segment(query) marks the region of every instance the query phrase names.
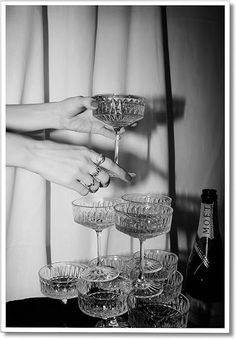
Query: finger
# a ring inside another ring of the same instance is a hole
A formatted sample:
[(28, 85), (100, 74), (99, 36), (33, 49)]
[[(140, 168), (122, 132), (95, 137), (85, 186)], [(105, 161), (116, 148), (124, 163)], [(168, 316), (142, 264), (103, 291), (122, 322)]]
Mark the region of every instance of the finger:
[(100, 134), (108, 138), (113, 140), (115, 136), (115, 133), (113, 129), (108, 129), (106, 125), (102, 125), (100, 130), (99, 133)]
[(100, 187), (100, 183), (98, 181), (94, 180), (94, 185), (90, 186), (89, 189), (90, 192), (93, 193), (97, 192), (97, 191)]
[[(113, 134), (115, 134), (114, 128), (112, 126), (105, 124), (104, 127), (108, 130), (113, 131)], [(125, 132), (125, 128), (123, 127), (121, 127), (118, 133), (119, 133), (120, 136), (124, 134)]]
[[(106, 157), (105, 158), (104, 162), (99, 166), (106, 171), (110, 177), (117, 177), (126, 182), (130, 182), (132, 179), (132, 177), (123, 169), (115, 163), (110, 159)], [(99, 156), (97, 153), (91, 150), (90, 151), (90, 156), (92, 161), (96, 164), (97, 160), (97, 159)]]
[(109, 186), (110, 182), (110, 176), (108, 180), (106, 183), (107, 184), (101, 184), (100, 182), (100, 187), (101, 187), (105, 188)]
[(89, 186), (94, 184), (94, 180), (92, 176), (88, 173), (85, 173), (81, 171), (77, 174), (76, 179), (83, 185), (89, 187)]
[(95, 164), (91, 164), (91, 169), (90, 167), (89, 172), (100, 184), (101, 182), (102, 187), (107, 187), (109, 185), (110, 179), (110, 178), (107, 172), (103, 170), (99, 167), (98, 168)]
[(123, 127), (122, 127), (119, 132), (119, 135), (122, 136), (125, 132), (125, 128)]
[(96, 178), (92, 176), (88, 173), (82, 173), (80, 172), (77, 178), (77, 182), (78, 180), (79, 182), (90, 190), (92, 189), (90, 188), (92, 187), (96, 187), (91, 190), (96, 190), (100, 187), (100, 182), (98, 182), (97, 178)]
[(106, 157), (104, 163), (100, 166), (105, 169), (110, 177), (117, 177), (124, 181), (128, 183), (131, 182), (132, 178), (125, 170), (115, 163), (110, 159)]
[(80, 195), (85, 196), (89, 193), (89, 189), (76, 180), (72, 182), (69, 187), (70, 188), (75, 191), (79, 193)]
[(91, 97), (80, 97), (80, 104), (88, 109), (94, 110), (98, 108), (98, 104), (97, 104), (96, 100)]

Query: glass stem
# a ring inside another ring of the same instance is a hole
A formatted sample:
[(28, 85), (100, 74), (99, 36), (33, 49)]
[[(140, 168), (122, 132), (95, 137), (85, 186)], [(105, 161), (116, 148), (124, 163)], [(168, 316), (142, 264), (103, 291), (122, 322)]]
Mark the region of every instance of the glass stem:
[(119, 147), (120, 133), (119, 135), (120, 129), (121, 128), (114, 128), (115, 134), (116, 132), (115, 141), (115, 149), (114, 162), (118, 164), (118, 159)]
[(97, 266), (102, 266), (101, 259), (101, 233), (103, 232), (99, 231), (96, 231), (97, 239)]
[(109, 327), (119, 327), (119, 325), (117, 321), (116, 317), (113, 317), (109, 319), (109, 324), (108, 322)]
[(143, 244), (144, 242), (141, 238), (140, 241), (140, 271), (139, 280), (140, 282), (144, 282), (145, 281), (144, 274), (144, 253)]

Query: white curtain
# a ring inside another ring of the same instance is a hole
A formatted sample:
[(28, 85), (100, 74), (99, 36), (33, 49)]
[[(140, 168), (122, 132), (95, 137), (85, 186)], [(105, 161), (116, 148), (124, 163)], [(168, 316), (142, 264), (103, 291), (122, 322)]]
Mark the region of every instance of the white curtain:
[[(101, 189), (94, 195), (103, 196), (120, 196), (126, 192), (149, 192), (168, 193), (168, 150), (167, 129), (165, 117), (165, 87), (160, 8), (156, 6), (53, 6), (47, 6), (48, 16), (48, 37), (49, 95), (50, 101), (61, 100), (69, 96), (88, 95), (107, 92), (128, 93), (146, 96), (147, 104), (144, 120), (134, 129), (127, 129), (120, 143), (120, 165), (137, 175), (133, 184), (129, 185), (113, 180), (107, 189)], [(79, 197), (77, 193), (51, 183), (51, 193), (47, 198), (50, 203), (50, 220), (46, 220), (46, 185), (44, 180), (38, 175), (19, 169), (7, 168), (7, 300), (41, 296), (38, 278), (38, 269), (47, 263), (46, 248), (50, 248), (52, 261), (69, 260), (88, 260), (96, 256), (96, 239), (95, 232), (73, 222), (71, 201)], [(43, 40), (45, 33), (41, 6), (7, 6), (7, 103), (29, 103), (44, 102), (44, 67)], [(218, 170), (219, 176), (212, 181), (206, 173), (194, 175), (206, 156), (198, 152), (199, 160), (194, 159), (185, 163), (188, 150), (194, 149), (197, 141), (191, 127), (197, 123), (199, 133), (205, 121), (196, 111), (199, 102), (188, 101), (193, 110), (191, 115), (187, 110), (176, 128), (178, 151), (177, 172), (177, 186), (180, 193), (199, 195), (202, 188), (222, 181), (222, 164)], [(185, 95), (186, 87), (179, 86), (183, 74), (188, 78), (191, 62), (188, 55), (189, 68), (182, 67), (180, 75), (175, 61), (184, 62), (181, 58), (182, 40), (186, 51), (190, 45), (188, 34), (182, 35), (186, 27), (173, 20), (174, 11), (169, 14), (170, 26), (170, 54), (175, 93), (180, 96)], [(118, 232), (114, 227), (102, 233), (102, 254), (132, 253), (138, 249), (138, 242)], [(63, 131), (52, 135), (53, 138), (86, 145), (113, 158), (113, 142), (101, 136), (81, 135), (70, 132)], [(168, 236), (162, 236), (146, 241), (145, 247), (169, 249)], [(210, 165), (214, 163), (216, 156), (206, 151)], [(202, 70), (195, 69), (194, 73), (198, 79), (198, 72), (202, 75)], [(221, 126), (216, 126), (218, 133), (222, 135)], [(213, 86), (209, 79), (207, 89)], [(213, 118), (211, 115), (208, 122), (208, 128)], [(206, 111), (208, 104), (201, 103)], [(202, 44), (199, 39), (196, 49)], [(194, 88), (190, 94), (194, 97)], [(175, 23), (180, 30), (175, 30)], [(205, 80), (203, 76), (199, 85)], [(202, 136), (208, 140), (206, 133)], [(215, 36), (213, 30), (209, 34)]]
[[(6, 215), (7, 219), (6, 232), (7, 237), (6, 242), (6, 258), (7, 270), (6, 274), (7, 294), (7, 300), (9, 300), (39, 295), (38, 287), (37, 274), (38, 268), (46, 263), (45, 220), (45, 200), (46, 196), (45, 185), (45, 181), (40, 176), (22, 169), (7, 168), (6, 175), (7, 179), (6, 190), (6, 198), (7, 208)], [(22, 103), (36, 103), (43, 102), (44, 98), (43, 77), (43, 35), (42, 12), (40, 7), (33, 7), (28, 6), (22, 7), (14, 7), (7, 9), (6, 34), (6, 58), (7, 62), (6, 79), (6, 83), (7, 103), (17, 104)]]

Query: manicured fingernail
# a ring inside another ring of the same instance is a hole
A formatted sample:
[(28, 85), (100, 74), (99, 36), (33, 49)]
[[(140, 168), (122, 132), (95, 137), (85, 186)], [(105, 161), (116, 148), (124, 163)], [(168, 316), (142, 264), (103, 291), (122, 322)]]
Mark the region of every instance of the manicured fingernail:
[(110, 178), (108, 181), (109, 182), (107, 182), (103, 184), (100, 185), (105, 188), (109, 186), (110, 182)]

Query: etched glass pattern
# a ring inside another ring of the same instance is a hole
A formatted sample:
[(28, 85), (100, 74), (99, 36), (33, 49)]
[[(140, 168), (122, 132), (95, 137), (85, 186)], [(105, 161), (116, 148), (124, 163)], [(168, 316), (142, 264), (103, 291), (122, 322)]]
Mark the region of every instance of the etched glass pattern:
[(165, 303), (170, 301), (174, 299), (181, 293), (183, 280), (183, 276), (180, 272), (176, 271), (175, 273), (171, 274), (171, 276), (164, 281), (163, 284), (163, 291), (161, 294), (150, 299), (150, 304), (155, 303), (153, 304), (160, 303)]
[[(159, 262), (162, 266), (162, 269), (156, 272), (152, 272), (146, 271), (144, 272), (147, 277), (156, 280), (163, 280), (167, 279), (170, 275), (177, 271), (178, 261), (178, 256), (174, 253), (167, 251), (156, 249), (146, 249), (144, 252), (144, 260), (147, 259), (155, 260)], [(135, 260), (136, 258), (136, 263), (137, 267), (133, 270), (131, 276), (133, 277), (138, 275), (139, 273), (138, 265), (139, 261), (140, 253), (135, 251), (134, 256)]]
[[(102, 256), (101, 258), (101, 262), (102, 266), (111, 267), (115, 268), (121, 277), (122, 276), (130, 279), (130, 275), (133, 268), (134, 269), (136, 262), (132, 255), (110, 255), (106, 256)], [(89, 266), (92, 266), (97, 264), (97, 257), (89, 262)]]
[(128, 317), (129, 323), (131, 327), (146, 328), (186, 328), (187, 326), (189, 307), (189, 301), (185, 296), (181, 294), (171, 301), (162, 303), (158, 302), (151, 302), (147, 299), (137, 298), (133, 295), (131, 293), (127, 300), (128, 306)]
[(115, 224), (117, 229), (122, 232), (132, 237), (137, 238), (144, 240), (150, 238), (155, 237), (164, 233), (168, 233), (170, 231), (172, 218), (172, 209), (170, 206), (158, 204), (150, 204), (136, 203), (126, 202), (128, 203), (119, 204), (115, 206)]
[(128, 279), (120, 276), (112, 281), (106, 282), (89, 282), (83, 279), (79, 279), (78, 290), (78, 304), (81, 311), (86, 314), (90, 316), (106, 319), (119, 316), (127, 312), (127, 297), (130, 292), (132, 287), (132, 282)]
[(95, 111), (94, 109), (93, 113), (94, 117), (115, 128), (119, 128), (127, 126), (142, 119), (144, 115), (145, 101), (143, 97), (141, 97), (130, 95), (102, 94), (104, 95), (97, 95), (92, 98), (96, 100), (98, 107)]
[(172, 199), (170, 197), (163, 195), (152, 193), (134, 193), (130, 194), (126, 194), (122, 196), (122, 198), (123, 200), (131, 202), (146, 203), (164, 204), (170, 206), (171, 206)]
[(77, 284), (81, 274), (87, 267), (86, 265), (72, 262), (59, 262), (57, 263), (53, 263), (49, 265), (42, 267), (39, 271), (39, 276), (41, 291), (44, 295), (51, 298), (60, 299), (66, 302), (67, 299), (73, 298), (77, 296)]
[(72, 202), (73, 210), (74, 221), (79, 224), (95, 230), (96, 231), (101, 231), (113, 225), (114, 225), (114, 205), (119, 203), (122, 199), (114, 198), (105, 198), (101, 199), (91, 198), (82, 198), (84, 199), (79, 199)]

